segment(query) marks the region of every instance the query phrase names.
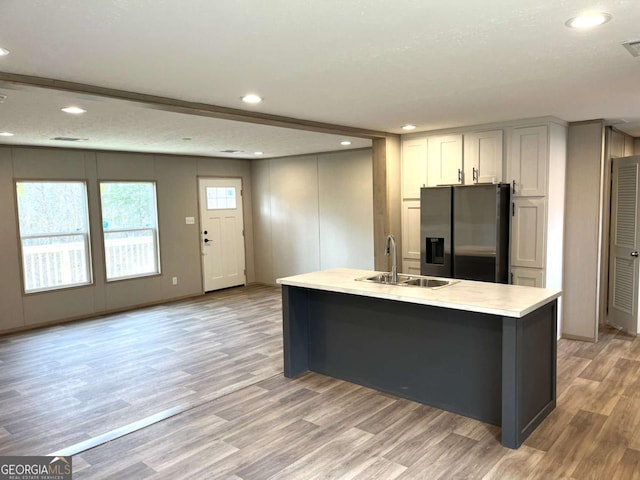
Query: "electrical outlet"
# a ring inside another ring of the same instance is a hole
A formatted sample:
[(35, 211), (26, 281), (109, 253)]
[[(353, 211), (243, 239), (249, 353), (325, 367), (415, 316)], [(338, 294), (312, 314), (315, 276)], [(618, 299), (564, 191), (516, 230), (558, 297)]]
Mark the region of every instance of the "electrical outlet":
[(178, 277), (172, 277), (172, 285), (177, 285), (178, 283)]

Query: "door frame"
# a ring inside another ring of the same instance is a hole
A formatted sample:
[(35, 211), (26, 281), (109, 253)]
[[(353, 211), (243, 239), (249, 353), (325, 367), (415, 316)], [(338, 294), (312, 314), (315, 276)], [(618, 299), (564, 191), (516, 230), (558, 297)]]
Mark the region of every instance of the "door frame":
[[(608, 193), (604, 207), (606, 214), (606, 232), (606, 244), (607, 248), (603, 249), (605, 254), (606, 275), (603, 275), (603, 285), (606, 302), (603, 309), (604, 313), (603, 324), (620, 330), (620, 327), (610, 322), (611, 290), (612, 278), (611, 257), (612, 243), (611, 239), (613, 222), (613, 185), (614, 177), (613, 173), (614, 165), (614, 161), (620, 160), (625, 158), (640, 157), (640, 155), (632, 155), (624, 157), (611, 157), (610, 152), (610, 144), (605, 151), (606, 156), (608, 177)], [(635, 320), (635, 332), (625, 332), (635, 336), (640, 332), (640, 308)], [(639, 305), (640, 299), (640, 289), (636, 288), (634, 292), (636, 304)], [(640, 185), (638, 185), (638, 195), (640, 195)], [(640, 208), (637, 214), (637, 219), (640, 214)]]
[[(614, 133), (622, 133), (613, 126), (608, 126), (602, 123), (601, 144), (602, 165), (601, 170), (602, 174), (601, 191), (601, 218), (599, 272), (598, 281), (599, 309), (595, 329), (596, 334), (594, 342), (598, 342), (598, 331), (600, 327), (609, 325), (609, 285), (611, 280), (610, 255), (611, 247), (610, 243), (612, 220), (612, 213), (613, 177), (612, 172), (614, 159), (640, 155), (640, 150), (630, 155), (625, 155), (624, 148), (620, 151), (614, 150)], [(640, 314), (637, 327), (640, 331)], [(639, 302), (640, 300), (640, 292), (637, 292)]]
[(244, 234), (242, 239), (243, 243), (244, 258), (245, 264), (245, 285), (248, 283), (247, 278), (247, 259), (246, 224), (245, 217), (246, 219), (247, 206), (245, 202), (245, 184), (243, 176), (233, 175), (196, 175), (196, 193), (198, 212), (197, 221), (198, 233), (198, 248), (200, 255), (200, 260), (199, 265), (200, 271), (201, 291), (203, 295), (206, 293), (205, 288), (204, 267), (202, 259), (203, 255), (201, 238), (202, 232), (201, 217), (202, 219), (202, 210), (200, 198), (200, 180), (216, 179), (218, 180), (229, 179), (240, 180), (243, 213), (242, 216), (242, 226)]

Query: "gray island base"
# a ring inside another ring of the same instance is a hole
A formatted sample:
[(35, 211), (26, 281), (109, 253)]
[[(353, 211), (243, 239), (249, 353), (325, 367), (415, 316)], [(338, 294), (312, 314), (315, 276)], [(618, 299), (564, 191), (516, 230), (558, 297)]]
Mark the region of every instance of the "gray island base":
[(309, 370), (379, 390), (502, 427), (502, 445), (517, 449), (556, 406), (556, 327), (558, 291), (465, 281), (436, 290), (414, 287), (364, 284), (353, 279), (372, 273), (356, 270), (336, 269), (280, 279), (283, 303), (284, 375), (293, 378)]

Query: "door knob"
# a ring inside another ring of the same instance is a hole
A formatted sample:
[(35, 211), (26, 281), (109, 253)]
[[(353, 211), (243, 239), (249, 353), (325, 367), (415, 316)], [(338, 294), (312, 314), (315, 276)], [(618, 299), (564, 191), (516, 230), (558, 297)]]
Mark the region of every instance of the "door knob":
[(633, 251), (629, 254), (633, 257), (634, 257), (634, 258), (639, 256), (639, 252), (637, 251)]
[(210, 240), (206, 238), (202, 241), (204, 241), (204, 243), (208, 243), (209, 241)]

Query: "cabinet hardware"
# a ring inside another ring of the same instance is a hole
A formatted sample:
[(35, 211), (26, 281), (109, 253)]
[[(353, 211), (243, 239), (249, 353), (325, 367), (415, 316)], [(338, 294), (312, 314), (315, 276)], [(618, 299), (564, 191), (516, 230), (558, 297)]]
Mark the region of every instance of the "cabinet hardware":
[(462, 181), (462, 170), (460, 169), (456, 170), (458, 171), (458, 182), (461, 183)]
[(516, 192), (516, 182), (514, 179), (512, 183), (513, 185), (513, 194), (517, 193)]
[(472, 179), (473, 183), (478, 183), (478, 179), (479, 175), (478, 176), (478, 171), (474, 166), (472, 169)]
[(633, 251), (630, 253), (631, 257), (637, 258), (639, 255), (638, 251)]

